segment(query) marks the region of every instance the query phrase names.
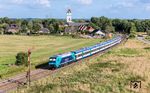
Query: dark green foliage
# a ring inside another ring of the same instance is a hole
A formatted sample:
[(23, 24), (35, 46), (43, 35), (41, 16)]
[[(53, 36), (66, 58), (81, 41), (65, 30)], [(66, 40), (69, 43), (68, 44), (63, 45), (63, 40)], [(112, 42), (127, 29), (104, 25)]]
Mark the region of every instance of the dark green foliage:
[(150, 50), (150, 47), (146, 47), (143, 49), (147, 50)]
[[(133, 28), (136, 28), (136, 31), (139, 32), (145, 32), (147, 31), (150, 36), (150, 30), (149, 32), (150, 26), (150, 20), (146, 19), (147, 20), (133, 19), (111, 19), (103, 16), (101, 17), (92, 17), (91, 20), (79, 19), (75, 19), (72, 21), (77, 22), (83, 23), (85, 22), (89, 22), (89, 26), (91, 26), (95, 29), (99, 29), (108, 32), (119, 32), (126, 33), (130, 34), (130, 37), (134, 37), (135, 36), (134, 33), (132, 33), (132, 25), (130, 24), (134, 23), (135, 26)], [(66, 27), (63, 27), (65, 23), (65, 20), (59, 19), (17, 19), (13, 20), (6, 17), (2, 18), (0, 18), (0, 27), (4, 29), (4, 34), (7, 34), (5, 33), (7, 30), (8, 26), (12, 24), (16, 24), (20, 28), (20, 32), (18, 33), (28, 33), (30, 32), (34, 34), (38, 32), (42, 27), (47, 28), (48, 28), (51, 34), (61, 34), (59, 33), (64, 32), (64, 28)]]
[(131, 23), (130, 35), (128, 36), (131, 38), (135, 38), (136, 34), (136, 30), (137, 31), (134, 23)]
[(147, 33), (150, 37), (150, 30), (147, 30)]
[(19, 65), (23, 65), (27, 66), (28, 60), (28, 54), (24, 52), (19, 52), (16, 57), (16, 63), (14, 64)]

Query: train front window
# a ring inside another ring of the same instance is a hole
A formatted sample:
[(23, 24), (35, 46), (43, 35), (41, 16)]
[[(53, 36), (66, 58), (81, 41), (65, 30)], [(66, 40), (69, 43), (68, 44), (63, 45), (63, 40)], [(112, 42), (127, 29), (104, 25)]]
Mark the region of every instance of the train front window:
[(50, 58), (49, 61), (51, 62), (55, 62), (56, 60), (56, 58)]

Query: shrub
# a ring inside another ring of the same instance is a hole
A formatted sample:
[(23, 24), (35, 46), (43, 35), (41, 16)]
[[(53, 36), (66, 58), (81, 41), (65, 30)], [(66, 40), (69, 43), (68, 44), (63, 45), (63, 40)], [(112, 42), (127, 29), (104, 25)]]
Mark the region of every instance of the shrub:
[(150, 36), (146, 36), (145, 39), (150, 41)]
[(150, 37), (150, 30), (147, 30), (147, 33)]
[(135, 34), (131, 34), (130, 33), (129, 38), (135, 38), (136, 37)]
[(16, 63), (14, 64), (19, 65), (23, 65), (27, 66), (28, 60), (28, 54), (24, 52), (20, 52), (18, 53), (17, 54), (16, 59)]
[(81, 37), (77, 34), (72, 34), (72, 36), (71, 34), (72, 38), (79, 38)]

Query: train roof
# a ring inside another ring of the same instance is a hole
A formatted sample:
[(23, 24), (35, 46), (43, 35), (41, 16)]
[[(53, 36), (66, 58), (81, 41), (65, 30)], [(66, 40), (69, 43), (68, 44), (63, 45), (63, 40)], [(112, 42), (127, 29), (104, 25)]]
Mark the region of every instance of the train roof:
[(119, 37), (116, 37), (110, 40), (108, 40), (104, 42), (99, 43), (89, 47), (85, 47), (78, 50), (77, 50), (70, 52), (62, 54), (60, 54), (52, 56), (53, 57), (58, 57), (59, 56), (64, 57), (68, 56), (72, 54), (72, 52), (79, 53), (84, 51), (89, 50), (98, 46), (100, 46), (108, 43), (119, 38), (121, 36), (117, 36)]
[(52, 56), (52, 58), (61, 57), (66, 57), (71, 55), (73, 53), (69, 52), (67, 53), (65, 53)]
[(113, 38), (113, 39), (105, 41), (106, 42), (102, 42), (92, 46), (88, 47), (82, 48), (78, 50), (73, 51), (73, 52), (78, 53), (82, 52), (83, 51), (90, 50), (88, 49), (94, 48), (101, 45), (105, 44), (112, 41), (116, 39), (117, 38)]
[(82, 48), (78, 50), (72, 51), (76, 53), (77, 53), (88, 50), (91, 48), (89, 47), (84, 47), (86, 48)]

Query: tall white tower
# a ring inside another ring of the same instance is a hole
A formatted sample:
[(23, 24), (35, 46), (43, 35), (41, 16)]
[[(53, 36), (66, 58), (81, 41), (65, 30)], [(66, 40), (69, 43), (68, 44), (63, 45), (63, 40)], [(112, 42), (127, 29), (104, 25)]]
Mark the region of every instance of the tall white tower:
[(66, 18), (67, 22), (68, 23), (72, 22), (72, 16), (71, 9), (68, 9), (67, 12), (67, 20)]

